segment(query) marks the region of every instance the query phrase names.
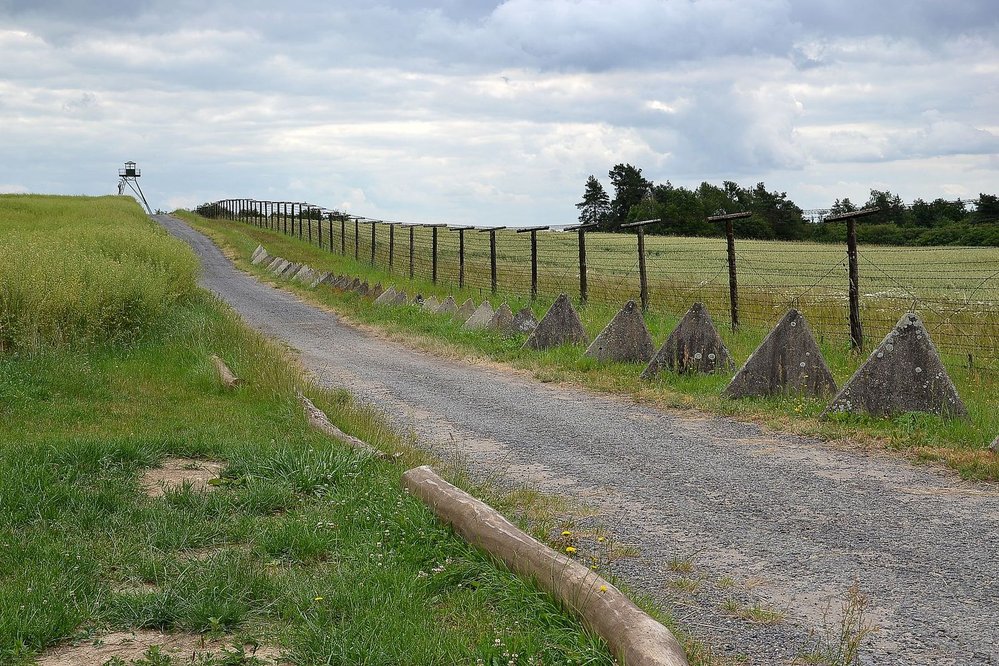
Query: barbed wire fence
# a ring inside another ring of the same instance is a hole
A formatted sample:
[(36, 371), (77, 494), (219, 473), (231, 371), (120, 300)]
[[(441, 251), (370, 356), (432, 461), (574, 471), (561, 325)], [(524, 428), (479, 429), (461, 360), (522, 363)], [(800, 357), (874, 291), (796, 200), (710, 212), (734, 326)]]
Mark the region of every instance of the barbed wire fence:
[[(728, 237), (713, 238), (644, 236), (643, 223), (636, 223), (625, 233), (603, 233), (588, 225), (553, 229), (538, 227), (524, 229), (415, 224), (351, 215), (310, 203), (228, 199), (198, 207), (202, 215), (240, 221), (289, 235), (399, 277), (425, 280), (447, 288), (477, 289), (482, 294), (515, 294), (525, 299), (552, 298), (565, 291), (583, 303), (618, 305), (632, 299), (655, 311), (679, 316), (695, 302), (703, 302), (719, 325), (772, 327), (791, 306), (800, 309), (820, 338), (862, 349), (872, 349), (907, 310), (919, 314), (949, 366), (999, 376), (999, 247), (911, 247), (858, 245), (854, 236), (847, 244), (735, 239), (730, 222), (741, 214), (708, 218), (728, 225)], [(826, 220), (852, 221), (867, 211), (829, 217), (828, 211), (809, 211)]]

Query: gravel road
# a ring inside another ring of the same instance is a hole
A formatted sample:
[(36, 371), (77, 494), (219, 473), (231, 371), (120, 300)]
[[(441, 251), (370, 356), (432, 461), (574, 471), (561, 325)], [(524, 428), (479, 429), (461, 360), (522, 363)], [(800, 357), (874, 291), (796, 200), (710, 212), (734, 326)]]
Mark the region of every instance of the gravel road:
[[(843, 596), (854, 581), (868, 597), (868, 614), (878, 630), (865, 641), (861, 664), (999, 664), (999, 489), (993, 484), (966, 484), (949, 473), (879, 456), (839, 449), (819, 441), (780, 434), (723, 418), (662, 411), (570, 387), (542, 383), (500, 368), (438, 358), (349, 326), (333, 314), (310, 306), (235, 269), (209, 240), (171, 216), (156, 217), (170, 232), (190, 243), (202, 260), (202, 285), (225, 300), (252, 326), (294, 348), (322, 384), (346, 388), (361, 399), (379, 407), (397, 426), (412, 430), (426, 447), (458, 451), (473, 474), (522, 482), (594, 510), (582, 523), (600, 526), (637, 554), (613, 562), (614, 574), (667, 607), (690, 632), (714, 647), (718, 655), (744, 656), (753, 664), (786, 664), (820, 644), (834, 644)], [(772, 625), (742, 618), (755, 608), (782, 614)]]

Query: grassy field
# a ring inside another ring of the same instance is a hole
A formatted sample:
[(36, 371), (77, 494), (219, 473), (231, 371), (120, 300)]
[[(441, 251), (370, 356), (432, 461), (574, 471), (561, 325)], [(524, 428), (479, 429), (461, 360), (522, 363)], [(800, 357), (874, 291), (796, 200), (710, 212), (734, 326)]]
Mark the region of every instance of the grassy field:
[[(0, 196), (0, 248), (21, 268), (0, 273), (5, 350), (0, 363), (0, 663), (32, 663), (38, 654), (57, 644), (93, 645), (110, 630), (149, 628), (192, 633), (233, 647), (205, 664), (255, 664), (244, 646), (275, 646), (291, 663), (553, 663), (610, 664), (606, 648), (534, 587), (497, 568), (438, 524), (426, 508), (399, 490), (400, 465), (359, 456), (309, 429), (294, 393), (303, 388), (340, 428), (381, 448), (409, 449), (372, 411), (357, 407), (344, 392), (325, 392), (306, 385), (285, 356), (194, 285), (195, 260), (189, 250), (150, 222), (130, 199)], [(218, 464), (219, 471), (205, 492), (187, 483), (151, 497), (143, 475), (174, 458), (194, 465)], [(220, 386), (208, 357), (219, 353), (246, 383), (233, 392)], [(56, 275), (19, 257), (18, 247), (47, 262)], [(154, 650), (136, 664), (167, 664)], [(403, 463), (424, 462), (411, 449)], [(18, 284), (28, 270), (36, 282)]]
[[(629, 394), (640, 400), (675, 408), (696, 408), (753, 420), (775, 428), (899, 451), (916, 460), (943, 461), (970, 479), (999, 479), (999, 459), (983, 449), (999, 432), (999, 396), (996, 373), (971, 368), (949, 355), (949, 371), (971, 414), (967, 419), (947, 420), (929, 415), (906, 414), (889, 420), (843, 414), (827, 420), (818, 418), (826, 403), (794, 396), (734, 401), (721, 398), (720, 393), (729, 380), (730, 375), (692, 376), (665, 375), (654, 383), (639, 381), (640, 367), (630, 364), (598, 365), (580, 356), (579, 348), (565, 347), (540, 353), (520, 349), (521, 339), (505, 339), (489, 332), (463, 330), (458, 322), (411, 308), (376, 308), (357, 296), (319, 289), (309, 295), (360, 322), (376, 325), (387, 331), (442, 355), (488, 358), (530, 370), (543, 381), (567, 381), (604, 391)], [(239, 222), (203, 219), (185, 213), (185, 217), (229, 249), (242, 265), (270, 280), (259, 267), (249, 267), (248, 256), (259, 242), (273, 253), (317, 267), (357, 275), (373, 283), (394, 283), (409, 292), (480, 300), (491, 294), (475, 286), (459, 289), (449, 280), (434, 284), (418, 274), (414, 280), (369, 264), (322, 249), (303, 241)], [(845, 382), (865, 357), (850, 352), (844, 340), (825, 336), (819, 342), (838, 383)], [(721, 333), (737, 363), (742, 363), (766, 335), (767, 327), (746, 325), (736, 332), (721, 326)], [(611, 319), (619, 304), (593, 299), (580, 313), (591, 338)], [(659, 344), (681, 317), (684, 309), (673, 311), (654, 307), (645, 318), (655, 341)], [(507, 300), (513, 309), (530, 304), (521, 291), (500, 292), (492, 304)], [(552, 299), (548, 296), (531, 305), (540, 317)]]
[[(878, 343), (904, 313), (914, 306), (939, 346), (954, 364), (977, 364), (999, 374), (999, 248), (861, 246), (859, 254), (861, 313), (869, 345)], [(838, 345), (849, 342), (846, 245), (794, 242), (738, 240), (736, 245), (741, 323), (762, 327), (773, 326), (793, 304), (807, 316), (814, 331)], [(663, 312), (682, 313), (695, 301), (704, 302), (720, 326), (730, 322), (727, 251), (724, 239), (647, 236), (646, 241), (647, 269), (651, 307)], [(587, 233), (586, 244), (589, 301), (619, 306), (628, 299), (639, 299), (637, 243), (634, 234)], [(551, 298), (563, 291), (579, 295), (578, 241), (576, 232), (538, 232), (538, 292)], [(529, 294), (531, 284), (530, 235), (505, 229), (496, 233), (498, 286), (504, 293)], [(375, 224), (375, 264), (389, 269), (390, 233), (393, 237), (392, 274), (409, 277), (410, 228)], [(489, 233), (465, 231), (465, 284), (487, 295), (491, 285)], [(459, 273), (459, 238), (456, 232), (438, 228), (438, 280), (455, 284)], [(429, 279), (432, 272), (432, 228), (413, 227), (414, 277)], [(348, 222), (343, 238), (339, 222), (333, 222), (333, 247), (354, 256), (356, 226)], [(356, 239), (358, 259), (370, 262), (372, 224), (360, 224)], [(319, 243), (319, 221), (313, 221), (311, 230), (306, 226), (302, 239)], [(329, 248), (329, 222), (323, 222), (322, 245)], [(269, 223), (284, 225), (286, 220), (276, 218)]]

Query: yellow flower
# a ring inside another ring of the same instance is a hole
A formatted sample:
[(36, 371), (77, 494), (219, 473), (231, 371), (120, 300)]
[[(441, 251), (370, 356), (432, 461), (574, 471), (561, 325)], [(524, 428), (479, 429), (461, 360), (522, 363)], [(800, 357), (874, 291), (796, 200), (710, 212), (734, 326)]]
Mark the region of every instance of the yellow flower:
[(565, 552), (569, 554), (571, 554), (575, 553), (577, 549), (573, 546), (569, 546), (565, 548)]
[(601, 536), (599, 536), (597, 540), (599, 541), (597, 542), (603, 542), (605, 541), (605, 537)]
[(562, 536), (571, 536), (571, 531), (567, 530), (563, 530), (561, 533)]
[(316, 596), (315, 598), (314, 596), (314, 601), (319, 602), (317, 601), (321, 601), (325, 598), (321, 596)]
[(601, 585), (599, 589), (600, 592), (606, 592), (608, 588), (607, 587), (606, 585)]

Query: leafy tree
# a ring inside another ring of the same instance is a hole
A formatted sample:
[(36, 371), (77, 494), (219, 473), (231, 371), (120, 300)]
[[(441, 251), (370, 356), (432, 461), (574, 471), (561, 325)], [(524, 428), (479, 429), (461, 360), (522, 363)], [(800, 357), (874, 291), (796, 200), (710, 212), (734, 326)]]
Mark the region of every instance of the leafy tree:
[(580, 224), (605, 223), (611, 211), (610, 199), (600, 182), (591, 174), (586, 182), (582, 201), (575, 205), (580, 210), (578, 219)]
[(610, 204), (610, 214), (607, 221), (606, 227), (611, 230), (617, 229), (620, 225), (628, 220), (632, 209), (644, 200), (652, 187), (652, 183), (643, 177), (640, 169), (629, 164), (617, 164), (609, 172), (609, 177), (614, 188), (614, 197)]
[(788, 198), (785, 192), (768, 192), (764, 183), (760, 182), (752, 191), (752, 198), (750, 209), (754, 215), (760, 217), (769, 226), (774, 238), (785, 240), (804, 239), (807, 235), (807, 231), (801, 208)]
[(830, 209), (829, 214), (832, 215), (838, 215), (856, 211), (860, 208), (852, 203), (848, 197), (844, 197), (842, 200), (836, 199)]
[(980, 223), (985, 222), (990, 222), (994, 223), (999, 222), (999, 196), (981, 193), (978, 200), (977, 207), (974, 218), (976, 222)]

